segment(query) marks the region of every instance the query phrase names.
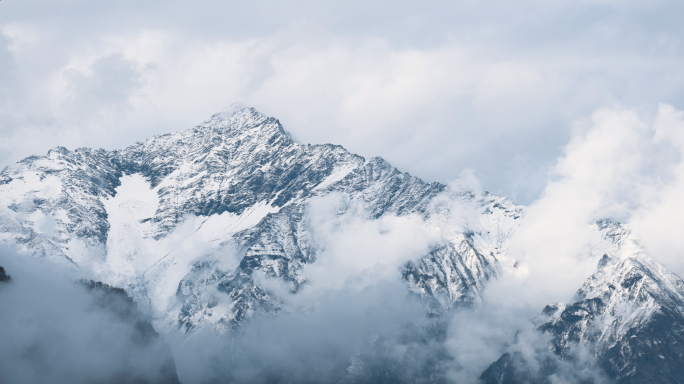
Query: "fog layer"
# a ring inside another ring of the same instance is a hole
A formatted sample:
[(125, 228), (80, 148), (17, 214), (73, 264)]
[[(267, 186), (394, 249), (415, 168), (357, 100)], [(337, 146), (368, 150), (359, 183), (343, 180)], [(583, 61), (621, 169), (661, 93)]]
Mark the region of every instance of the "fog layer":
[(13, 250), (1, 249), (0, 264), (11, 274), (11, 280), (0, 283), (0, 341), (0, 383), (178, 383), (173, 357), (168, 346), (159, 336), (122, 291), (90, 282), (77, 282), (58, 268), (14, 254)]

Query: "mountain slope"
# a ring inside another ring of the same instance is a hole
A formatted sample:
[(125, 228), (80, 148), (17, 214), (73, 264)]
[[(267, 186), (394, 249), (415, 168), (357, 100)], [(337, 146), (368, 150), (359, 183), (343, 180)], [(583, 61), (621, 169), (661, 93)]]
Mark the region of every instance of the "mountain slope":
[(114, 195), (121, 176), (120, 166), (110, 154), (103, 150), (78, 149), (72, 152), (62, 147), (57, 147), (44, 156), (32, 156), (4, 169), (0, 174), (0, 215), (0, 231), (3, 239), (20, 245), (27, 253), (48, 258), (56, 262), (76, 268), (94, 254), (103, 252), (97, 246), (106, 242), (109, 226), (106, 209), (99, 198)]
[[(254, 273), (285, 282), (293, 293), (307, 282), (303, 267), (316, 261), (320, 246), (313, 241), (309, 209), (311, 200), (330, 195), (339, 196), (347, 208), (361, 203), (362, 209), (352, 212), (345, 208), (337, 214), (353, 214), (370, 221), (385, 217), (417, 216), (439, 237), (427, 254), (407, 263), (401, 273), (411, 290), (431, 300), (436, 311), (456, 305), (471, 305), (479, 301), (485, 282), (501, 273), (498, 262), (524, 211), (500, 196), (453, 189), (443, 184), (426, 182), (397, 170), (381, 158), (365, 159), (334, 145), (304, 145), (293, 142), (276, 119), (265, 116), (251, 108), (238, 106), (190, 129), (172, 134), (159, 135), (117, 151), (57, 148), (44, 157), (33, 156), (0, 172), (0, 239), (21, 245), (26, 254), (50, 259), (108, 283), (127, 288), (140, 307), (153, 316), (157, 327), (190, 331), (204, 324), (231, 328), (256, 311), (277, 311), (281, 304), (275, 294), (255, 283)], [(454, 226), (464, 209), (475, 212), (476, 219)]]
[[(556, 304), (545, 307), (542, 315), (543, 323), (536, 329), (551, 338), (548, 350), (561, 361), (571, 362), (583, 359), (582, 354), (589, 350), (589, 357), (606, 376), (617, 383), (684, 383), (684, 280), (671, 273), (662, 265), (643, 252), (629, 232), (620, 224), (603, 221), (598, 224), (603, 236), (618, 245), (614, 252), (606, 253), (599, 262), (598, 269), (584, 284), (577, 293), (576, 302), (570, 305)], [(539, 357), (544, 363), (536, 376), (530, 373), (529, 362), (525, 362), (520, 354), (510, 353), (503, 356), (485, 371), (482, 378), (485, 383), (515, 383), (533, 378), (540, 382), (548, 382), (548, 377), (559, 372), (558, 363), (551, 357)]]

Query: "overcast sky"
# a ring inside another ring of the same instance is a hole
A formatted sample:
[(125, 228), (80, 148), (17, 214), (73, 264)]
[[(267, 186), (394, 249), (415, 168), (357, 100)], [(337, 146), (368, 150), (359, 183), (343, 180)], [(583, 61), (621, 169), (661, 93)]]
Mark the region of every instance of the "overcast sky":
[(620, 106), (651, 119), (661, 102), (684, 109), (684, 2), (663, 0), (635, 1), (567, 1), (563, 0), (483, 1), (254, 1), (167, 1), (1, 0), (0, 5), (0, 167), (55, 146), (121, 148), (154, 134), (189, 128), (237, 101), (280, 119), (286, 129), (301, 143), (336, 143), (365, 157), (382, 156), (399, 168), (429, 181), (449, 182), (470, 167), (485, 188), (527, 205), (539, 195), (572, 133), (599, 108)]

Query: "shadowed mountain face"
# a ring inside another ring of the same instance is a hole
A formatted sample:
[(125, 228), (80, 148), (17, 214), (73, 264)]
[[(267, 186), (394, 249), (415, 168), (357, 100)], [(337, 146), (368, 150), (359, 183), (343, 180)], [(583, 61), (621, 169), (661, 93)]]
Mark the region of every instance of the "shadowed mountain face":
[(11, 276), (7, 274), (6, 273), (4, 268), (0, 266), (0, 282), (7, 282), (11, 280)]
[[(532, 354), (525, 355), (515, 349), (505, 354), (482, 374), (481, 380), (486, 383), (516, 383), (529, 382), (550, 383), (553, 377), (565, 377), (580, 382), (649, 383), (684, 383), (684, 281), (671, 273), (663, 266), (642, 252), (634, 240), (618, 223), (600, 222), (604, 236), (617, 236), (619, 247), (614, 255), (605, 254), (599, 262), (597, 272), (588, 279), (576, 295), (576, 302), (568, 305), (556, 304), (544, 308), (536, 331), (550, 338), (550, 343), (541, 346)], [(603, 377), (583, 377), (575, 367), (592, 364), (603, 372)]]

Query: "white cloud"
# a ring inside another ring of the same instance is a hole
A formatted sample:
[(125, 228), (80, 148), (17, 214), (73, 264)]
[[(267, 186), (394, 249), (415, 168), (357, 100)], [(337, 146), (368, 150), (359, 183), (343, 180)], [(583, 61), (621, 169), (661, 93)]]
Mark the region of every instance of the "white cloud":
[(309, 284), (296, 296), (320, 295), (331, 291), (351, 289), (356, 292), (386, 281), (400, 282), (400, 269), (407, 261), (417, 259), (428, 253), (429, 249), (439, 241), (439, 233), (425, 226), (423, 219), (416, 215), (400, 216), (387, 215), (375, 220), (369, 220), (360, 201), (346, 201), (340, 194), (332, 194), (324, 197), (316, 198), (310, 202), (307, 212), (312, 230), (312, 239), (318, 250), (316, 262), (305, 266), (304, 272)]
[[(511, 242), (509, 257), (520, 261), (520, 266), (503, 279), (493, 284), (490, 293), (493, 300), (503, 300), (513, 291), (535, 307), (540, 308), (549, 303), (569, 300), (583, 282), (595, 270), (597, 254), (592, 254), (592, 248), (602, 243), (598, 233), (590, 228), (591, 223), (604, 218), (625, 221), (655, 192), (654, 170), (649, 168), (650, 155), (654, 150), (653, 144), (654, 130), (648, 119), (629, 109), (603, 109), (594, 113), (589, 120), (575, 125), (575, 134), (564, 150), (564, 155), (559, 158), (553, 172), (555, 178), (549, 181), (539, 199), (529, 206), (522, 226)], [(656, 167), (667, 166), (656, 163)]]
[(81, 146), (119, 148), (150, 135), (189, 127), (238, 100), (281, 119), (299, 141), (315, 143), (335, 142), (365, 156), (381, 155), (400, 168), (430, 180), (446, 181), (457, 177), (463, 168), (473, 168), (486, 188), (529, 203), (543, 187), (546, 173), (569, 134), (569, 122), (598, 108), (618, 104), (654, 107), (659, 102), (682, 103), (681, 27), (675, 17), (681, 5), (671, 0), (649, 3), (582, 2), (436, 2), (424, 7), (410, 3), (360, 2), (314, 4), (307, 1), (233, 3), (205, 1), (189, 7), (187, 3), (171, 2), (92, 4), (76, 0), (56, 6), (46, 1), (4, 2), (0, 25), (4, 40), (0, 42), (0, 66), (12, 68), (13, 75), (0, 78), (13, 89), (0, 108), (1, 163), (5, 164), (60, 144), (72, 148)]
[(662, 176), (651, 181), (653, 191), (638, 208), (631, 218), (630, 223), (633, 229), (641, 239), (642, 243), (651, 254), (669, 267), (682, 278), (684, 275), (684, 223), (684, 112), (667, 105), (661, 105), (653, 125), (655, 129), (654, 144), (664, 151), (669, 147), (676, 149), (677, 154), (672, 161), (662, 164)]
[[(517, 268), (505, 268), (503, 277), (487, 284), (483, 305), (477, 308), (457, 311), (451, 321), (447, 346), (456, 360), (451, 377), (460, 382), (467, 382), (478, 375), (504, 352), (503, 346), (513, 343), (513, 334), (521, 344), (531, 343), (528, 348), (544, 349), (545, 339), (535, 340), (531, 321), (545, 305), (558, 302), (570, 302), (576, 292), (596, 269), (598, 259), (611, 246), (589, 225), (598, 219), (609, 218), (628, 223), (648, 253), (684, 277), (683, 241), (681, 234), (684, 229), (684, 112), (669, 105), (661, 105), (656, 114), (625, 108), (602, 109), (574, 125), (573, 135), (553, 169), (553, 179), (549, 180), (541, 196), (528, 207), (521, 227), (512, 238), (507, 256), (519, 262)], [(593, 373), (593, 366), (586, 366), (583, 374)]]

